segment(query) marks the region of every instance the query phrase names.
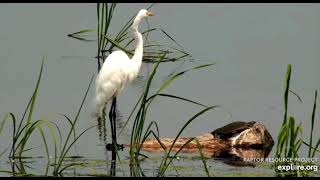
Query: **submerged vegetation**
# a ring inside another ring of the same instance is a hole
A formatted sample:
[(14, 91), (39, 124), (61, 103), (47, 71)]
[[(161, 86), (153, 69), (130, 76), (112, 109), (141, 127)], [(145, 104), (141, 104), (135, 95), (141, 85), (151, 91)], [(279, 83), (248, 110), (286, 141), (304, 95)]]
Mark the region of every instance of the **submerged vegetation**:
[[(36, 101), (39, 93), (44, 63), (43, 59), (34, 91), (21, 118), (12, 112), (5, 114), (0, 124), (0, 137), (5, 128), (11, 121), (12, 127), (12, 139), (9, 147), (0, 150), (0, 158), (8, 154), (11, 166), (10, 170), (0, 168), (0, 172), (7, 173), (13, 176), (30, 176), (34, 175), (55, 176), (62, 176), (70, 174), (65, 172), (73, 167), (91, 167), (90, 163), (75, 160), (80, 156), (71, 154), (71, 149), (82, 136), (95, 126), (89, 127), (77, 133), (75, 126), (80, 120), (79, 116), (82, 110), (94, 78), (94, 76), (91, 77), (75, 117), (71, 118), (66, 114), (58, 113), (59, 119), (69, 126), (60, 127), (57, 123), (45, 118), (35, 118), (33, 114), (36, 108)], [(128, 150), (126, 155), (127, 159), (121, 159), (120, 154), (124, 153), (115, 148), (112, 153), (117, 153), (117, 159), (102, 161), (112, 164), (110, 173), (105, 172), (104, 174), (94, 173), (88, 175), (103, 176), (116, 176), (116, 162), (127, 163), (131, 176), (146, 176), (142, 167), (144, 161), (151, 158), (141, 152), (141, 145), (152, 135), (161, 145), (160, 132), (157, 122), (148, 117), (154, 99), (168, 98), (193, 104), (202, 109), (187, 120), (175, 136), (174, 144), (186, 128), (200, 116), (209, 111), (218, 108), (218, 105), (205, 105), (192, 99), (173, 94), (163, 93), (166, 88), (184, 75), (193, 71), (212, 67), (215, 63), (203, 64), (170, 74), (153, 93), (151, 87), (155, 77), (161, 69), (160, 64), (169, 62), (174, 63), (194, 60), (191, 54), (185, 51), (181, 45), (165, 30), (152, 27), (147, 22), (148, 28), (142, 32), (145, 41), (143, 63), (152, 63), (153, 67), (152, 71), (148, 73), (144, 88), (118, 134), (112, 134), (117, 137), (123, 133), (126, 127), (132, 124)], [(97, 3), (97, 29), (86, 29), (67, 35), (84, 42), (91, 41), (97, 41), (97, 53), (96, 57), (98, 70), (99, 71), (107, 55), (116, 49), (121, 49), (130, 56), (135, 52), (132, 46), (134, 40), (130, 35), (130, 29), (135, 14), (125, 23), (115, 35), (111, 35), (109, 31), (113, 15), (116, 10), (117, 4)], [(313, 134), (317, 104), (317, 91), (315, 91), (314, 104), (311, 119), (311, 128), (309, 140), (305, 140), (301, 138), (303, 127), (301, 123), (297, 125), (296, 118), (289, 114), (288, 101), (290, 92), (300, 98), (297, 94), (290, 90), (291, 65), (288, 66), (285, 82), (284, 103), (284, 117), (278, 137), (275, 158), (299, 158), (299, 150), (304, 143), (308, 148), (308, 157), (313, 159), (319, 151), (320, 138), (314, 143), (315, 138)], [(42, 145), (40, 149), (47, 161), (44, 172), (39, 174), (30, 173), (26, 165), (28, 157), (24, 155), (35, 148), (29, 147), (30, 139), (36, 135), (40, 136)], [(164, 152), (155, 168), (156, 176), (166, 176), (166, 172), (171, 169), (175, 170), (177, 177), (179, 169), (174, 163), (182, 149), (194, 140), (199, 144), (195, 137), (189, 140), (177, 151), (173, 152), (172, 148), (162, 147)], [(278, 163), (273, 164), (277, 176), (309, 176), (311, 171), (292, 171), (286, 172), (276, 169), (280, 165), (288, 165), (288, 163)], [(217, 175), (211, 171), (207, 160), (202, 153), (201, 146), (198, 146), (204, 174), (208, 176)], [(153, 33), (159, 33), (165, 36), (174, 46), (158, 43), (150, 40)], [(104, 140), (108, 141), (106, 122), (97, 122)], [(97, 40), (87, 39), (86, 34), (97, 33)], [(302, 165), (297, 160), (293, 165)], [(151, 9), (154, 4), (147, 8)]]

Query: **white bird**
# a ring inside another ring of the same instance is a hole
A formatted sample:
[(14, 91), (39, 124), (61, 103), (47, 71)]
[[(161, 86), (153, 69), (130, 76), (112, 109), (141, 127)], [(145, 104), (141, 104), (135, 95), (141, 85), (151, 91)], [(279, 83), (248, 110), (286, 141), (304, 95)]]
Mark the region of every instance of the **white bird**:
[(96, 82), (96, 97), (95, 97), (97, 116), (102, 119), (103, 110), (107, 103), (115, 97), (119, 95), (124, 88), (137, 77), (139, 71), (141, 66), (143, 54), (143, 39), (141, 34), (138, 30), (138, 26), (141, 20), (149, 16), (153, 16), (154, 14), (144, 9), (140, 10), (135, 18), (131, 28), (132, 28), (134, 37), (136, 42), (136, 47), (135, 52), (131, 60), (126, 53), (120, 50), (112, 52), (105, 60), (97, 77)]

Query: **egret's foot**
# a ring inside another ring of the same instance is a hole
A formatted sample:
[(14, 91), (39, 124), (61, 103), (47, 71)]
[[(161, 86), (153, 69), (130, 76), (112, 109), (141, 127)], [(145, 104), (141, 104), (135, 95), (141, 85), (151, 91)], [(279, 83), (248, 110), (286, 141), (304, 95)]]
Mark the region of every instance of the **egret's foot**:
[[(115, 145), (111, 143), (109, 143), (106, 145), (106, 149), (109, 151), (115, 151)], [(124, 144), (116, 144), (117, 151), (118, 150), (122, 150), (122, 152), (124, 148)]]

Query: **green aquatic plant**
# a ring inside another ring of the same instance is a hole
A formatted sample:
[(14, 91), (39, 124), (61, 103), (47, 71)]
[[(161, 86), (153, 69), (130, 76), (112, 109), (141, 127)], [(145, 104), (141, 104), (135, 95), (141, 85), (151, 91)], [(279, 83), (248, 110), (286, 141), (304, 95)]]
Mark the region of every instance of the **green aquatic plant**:
[(69, 130), (68, 135), (65, 141), (64, 142), (63, 147), (58, 158), (58, 160), (54, 165), (53, 175), (60, 175), (66, 169), (70, 167), (75, 166), (84, 165), (81, 163), (72, 163), (62, 167), (62, 164), (68, 153), (72, 147), (81, 136), (89, 130), (96, 126), (92, 126), (88, 128), (87, 128), (83, 131), (76, 137), (75, 136), (74, 140), (69, 142), (70, 139), (73, 132), (75, 132), (75, 126), (79, 118), (80, 113), (87, 96), (93, 80), (94, 75), (91, 78), (88, 86), (77, 113), (73, 121), (71, 121), (66, 115), (62, 115), (69, 121), (71, 125), (71, 127)]
[[(158, 176), (163, 176), (166, 170), (172, 161), (185, 146), (192, 141), (196, 139), (192, 138), (181, 147), (182, 148), (171, 157), (172, 146), (168, 151), (165, 147), (160, 141), (158, 125), (155, 121), (151, 121), (146, 130), (144, 130), (145, 124), (147, 120), (147, 113), (150, 107), (151, 102), (157, 97), (167, 97), (176, 99), (192, 103), (200, 106), (204, 106), (206, 108), (201, 111), (187, 121), (179, 132), (174, 141), (173, 146), (185, 128), (194, 120), (199, 116), (209, 110), (216, 108), (218, 106), (211, 106), (209, 107), (195, 101), (173, 95), (160, 93), (176, 79), (180, 76), (191, 70), (203, 68), (208, 67), (215, 64), (208, 64), (195, 67), (178, 73), (173, 75), (166, 80), (155, 93), (149, 96), (151, 83), (159, 67), (160, 62), (163, 60), (164, 55), (162, 55), (154, 66), (153, 70), (150, 74), (144, 91), (138, 100), (138, 102), (134, 107), (133, 112), (138, 106), (139, 101), (140, 105), (137, 112), (133, 125), (132, 129), (130, 146), (131, 174), (133, 176), (139, 176), (143, 174), (139, 164), (140, 162), (139, 158), (141, 155), (141, 146), (150, 135), (154, 136), (162, 147), (165, 152), (162, 162), (160, 165)], [(153, 126), (155, 127), (156, 131), (155, 131), (150, 128)], [(131, 116), (130, 115), (125, 125), (127, 123)]]
[(314, 158), (314, 157), (317, 151), (319, 154), (320, 150), (318, 148), (320, 144), (320, 136), (316, 144), (315, 145), (314, 147), (313, 144), (313, 134), (314, 128), (315, 116), (317, 105), (317, 90), (315, 90), (315, 95), (314, 100), (312, 113), (311, 120), (311, 129), (309, 139), (309, 144), (304, 141), (303, 142), (305, 145), (309, 147), (308, 153), (308, 157), (310, 158)]
[[(39, 130), (42, 139), (46, 150), (47, 159), (50, 160), (50, 155), (49, 153), (47, 140), (44, 135), (44, 125), (49, 128), (51, 136), (54, 141), (56, 140), (54, 132), (54, 127), (56, 124), (47, 120), (41, 119), (33, 122), (33, 113), (35, 109), (36, 100), (38, 93), (39, 87), (41, 80), (43, 69), (44, 60), (43, 58), (38, 78), (35, 89), (32, 96), (29, 101), (29, 102), (21, 119), (19, 125), (18, 124), (16, 116), (12, 113), (7, 113), (4, 117), (3, 121), (1, 122), (0, 129), (0, 135), (6, 123), (10, 117), (13, 125), (12, 144), (10, 150), (9, 157), (13, 162), (17, 162), (12, 167), (12, 171), (13, 175), (17, 174), (27, 174), (23, 161), (23, 153), (31, 150), (35, 148), (26, 148), (27, 143), (30, 139), (30, 136), (34, 134), (35, 130)], [(27, 119), (25, 118), (27, 115)]]
[[(90, 127), (81, 132), (78, 136), (76, 136), (75, 127), (77, 121), (92, 82), (93, 76), (91, 78), (90, 82), (80, 106), (77, 114), (73, 121), (67, 116), (63, 114), (58, 114), (66, 119), (69, 124), (71, 125), (68, 134), (67, 138), (63, 141), (60, 128), (57, 124), (53, 122), (43, 118), (33, 121), (33, 113), (36, 107), (36, 98), (38, 94), (43, 70), (44, 60), (43, 58), (35, 89), (32, 96), (20, 121), (19, 126), (16, 117), (13, 113), (8, 113), (5, 115), (3, 120), (0, 124), (0, 135), (7, 121), (11, 119), (13, 126), (12, 143), (9, 155), (9, 157), (13, 163), (11, 171), (1, 171), (11, 173), (14, 175), (33, 175), (28, 173), (25, 167), (24, 159), (26, 158), (23, 154), (34, 149), (35, 148), (27, 148), (28, 143), (31, 139), (30, 138), (36, 131), (34, 130), (39, 130), (39, 133), (44, 145), (46, 156), (48, 162), (45, 171), (44, 175), (47, 176), (48, 175), (51, 161), (53, 160), (52, 164), (53, 168), (52, 174), (56, 176), (61, 175), (64, 170), (70, 167), (74, 166), (83, 165), (80, 163), (75, 163), (64, 165), (62, 165), (67, 155), (70, 150), (74, 145), (79, 138), (92, 127)], [(49, 144), (52, 144), (54, 149), (52, 154), (49, 148)], [(47, 132), (44, 130), (48, 128), (50, 136), (48, 137), (45, 132)], [(72, 140), (70, 139), (73, 133), (74, 139)], [(27, 121), (25, 119), (26, 115), (28, 115)], [(55, 155), (52, 158), (51, 154)], [(61, 146), (63, 147), (61, 151)], [(2, 155), (6, 152), (4, 151)]]
[[(286, 76), (285, 81), (284, 104), (284, 116), (282, 124), (280, 131), (278, 135), (278, 138), (276, 150), (276, 155), (275, 153), (276, 158), (282, 158), (280, 157), (290, 158), (295, 159), (293, 158), (298, 158), (298, 152), (301, 146), (302, 142), (298, 137), (298, 133), (302, 134), (302, 128), (301, 124), (297, 126), (295, 124), (295, 118), (291, 116), (290, 115), (288, 119), (288, 97), (290, 90), (291, 69), (291, 65), (289, 64), (287, 68)], [(276, 160), (275, 165), (275, 169), (277, 174), (280, 175), (284, 175), (283, 171), (279, 171), (277, 167), (281, 165), (285, 165), (289, 162), (279, 163)], [(294, 162), (294, 165), (297, 165), (298, 162)], [(297, 174), (301, 173), (298, 171), (296, 171)]]
[[(288, 113), (288, 100), (289, 92), (293, 92), (290, 89), (291, 69), (292, 65), (288, 64), (285, 80), (284, 105), (284, 116), (283, 120), (282, 125), (279, 132), (278, 137), (276, 153), (275, 154), (276, 158), (283, 158), (290, 159), (291, 162), (281, 162), (275, 161), (275, 171), (278, 176), (306, 176), (311, 172), (298, 169), (288, 171), (286, 170), (279, 170), (278, 167), (283, 166), (298, 166), (304, 164), (303, 162), (298, 161), (299, 157), (299, 151), (302, 144), (309, 146), (309, 150), (308, 154), (309, 158), (314, 157), (315, 153), (319, 151), (317, 149), (320, 142), (320, 138), (315, 147), (312, 147), (313, 135), (314, 119), (316, 108), (317, 91), (315, 92), (315, 96), (314, 103), (311, 120), (311, 130), (310, 135), (309, 144), (302, 140), (301, 136), (303, 128), (302, 124), (296, 125), (295, 118)], [(294, 93), (298, 98), (301, 103), (301, 98), (295, 93)]]

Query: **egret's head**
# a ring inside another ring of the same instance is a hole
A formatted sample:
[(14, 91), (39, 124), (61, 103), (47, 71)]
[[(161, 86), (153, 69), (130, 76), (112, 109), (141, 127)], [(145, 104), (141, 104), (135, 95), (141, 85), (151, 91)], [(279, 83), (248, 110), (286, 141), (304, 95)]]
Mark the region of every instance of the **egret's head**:
[(141, 9), (138, 13), (133, 23), (132, 27), (135, 31), (136, 30), (138, 29), (138, 25), (142, 19), (148, 17), (148, 16), (152, 16), (154, 15), (153, 13), (148, 11), (145, 9)]
[(147, 9), (141, 9), (138, 14), (137, 16), (141, 18), (144, 18), (150, 16), (154, 16), (154, 13), (151, 12), (146, 10)]

